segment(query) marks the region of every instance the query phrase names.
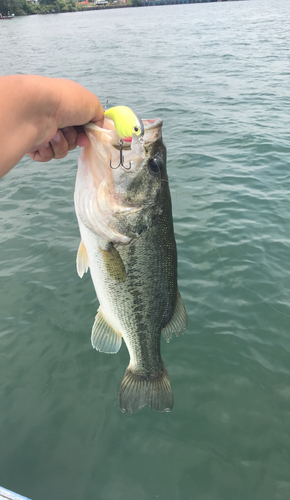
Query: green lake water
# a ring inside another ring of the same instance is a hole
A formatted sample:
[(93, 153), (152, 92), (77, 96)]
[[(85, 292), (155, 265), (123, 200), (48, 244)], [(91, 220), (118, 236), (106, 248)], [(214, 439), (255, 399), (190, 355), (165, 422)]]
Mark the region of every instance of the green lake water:
[(162, 355), (170, 375), (176, 403), (171, 413), (156, 413), (145, 408), (135, 415), (123, 414), (118, 405), (118, 389), (129, 359), (125, 344), (116, 356), (100, 354), (91, 348), (90, 333), (98, 305), (90, 276), (77, 277), (75, 262), (80, 237), (72, 202), (79, 150), (70, 153), (64, 160), (45, 164), (35, 163), (27, 157), (0, 182), (0, 485), (35, 500), (288, 500), (290, 496), (290, 51), (290, 2), (286, 0), (244, 1), (125, 9), (18, 18), (0, 25), (0, 74), (30, 73), (75, 79), (98, 95), (102, 103), (129, 105), (144, 118), (162, 117), (179, 261), (179, 288), (189, 316), (188, 333), (168, 343), (162, 340)]

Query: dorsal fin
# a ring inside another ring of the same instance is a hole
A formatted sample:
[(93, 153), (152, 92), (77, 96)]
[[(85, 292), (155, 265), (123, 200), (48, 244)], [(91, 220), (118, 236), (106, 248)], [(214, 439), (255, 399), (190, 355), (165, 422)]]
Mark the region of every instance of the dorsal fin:
[(186, 312), (185, 307), (180, 295), (179, 291), (177, 291), (177, 298), (174, 312), (169, 322), (166, 326), (162, 331), (162, 333), (166, 341), (169, 342), (172, 338), (172, 334), (175, 333), (177, 337), (181, 331), (182, 335), (186, 329), (188, 325), (188, 321)]

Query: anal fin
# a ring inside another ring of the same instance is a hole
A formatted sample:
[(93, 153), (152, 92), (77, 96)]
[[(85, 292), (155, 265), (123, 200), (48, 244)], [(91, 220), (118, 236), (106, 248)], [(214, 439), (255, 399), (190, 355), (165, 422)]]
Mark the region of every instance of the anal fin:
[(169, 342), (172, 338), (172, 334), (175, 333), (177, 337), (180, 331), (182, 334), (187, 329), (188, 323), (187, 315), (184, 304), (181, 298), (179, 291), (177, 291), (177, 298), (174, 312), (169, 322), (162, 331), (162, 333), (166, 341)]
[(118, 352), (121, 346), (122, 342), (122, 336), (116, 330), (111, 327), (103, 315), (101, 308), (100, 307), (95, 319), (95, 321), (92, 329), (91, 340), (92, 346), (99, 351), (104, 353), (113, 354)]

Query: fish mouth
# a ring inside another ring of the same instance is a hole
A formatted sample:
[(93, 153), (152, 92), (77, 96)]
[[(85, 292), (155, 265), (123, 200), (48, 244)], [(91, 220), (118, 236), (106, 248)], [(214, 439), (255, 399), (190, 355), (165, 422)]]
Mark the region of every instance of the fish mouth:
[(144, 125), (144, 133), (156, 128), (156, 127), (161, 128), (163, 124), (163, 120), (160, 118), (156, 118), (154, 119), (142, 119), (142, 121)]
[(112, 176), (112, 169), (114, 172), (114, 178), (117, 183), (118, 178), (121, 174), (121, 170), (125, 169), (132, 173), (140, 167), (146, 156), (146, 152), (149, 146), (162, 137), (162, 127), (163, 121), (159, 118), (142, 120), (142, 127), (144, 131), (144, 136), (138, 136), (134, 135), (131, 142), (126, 142), (117, 134), (114, 123), (111, 119), (105, 117), (101, 126), (90, 122), (84, 126), (85, 132), (94, 144), (94, 139), (97, 139), (99, 146), (98, 156), (102, 155), (103, 160), (100, 164), (102, 171), (101, 175), (103, 179), (107, 179)]
[[(87, 123), (84, 127), (86, 132), (98, 132), (103, 135), (103, 139), (119, 150), (121, 137), (116, 133), (114, 122), (108, 118), (104, 118), (103, 128), (92, 122)], [(162, 131), (163, 120), (159, 118), (153, 119), (141, 119), (144, 129), (143, 141), (145, 146), (150, 144), (150, 143), (154, 142), (160, 138), (162, 134), (161, 129)], [(131, 149), (131, 141), (124, 141), (123, 149)]]

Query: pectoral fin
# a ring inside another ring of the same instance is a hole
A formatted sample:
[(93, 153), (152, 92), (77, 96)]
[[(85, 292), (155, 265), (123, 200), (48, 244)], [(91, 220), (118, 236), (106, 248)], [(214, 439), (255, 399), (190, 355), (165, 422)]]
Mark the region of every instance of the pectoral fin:
[(105, 249), (99, 248), (102, 255), (106, 269), (111, 278), (116, 281), (119, 282), (125, 281), (126, 277), (126, 272), (124, 264), (118, 250), (114, 247), (112, 243), (109, 243)]
[(91, 340), (92, 346), (99, 351), (105, 353), (113, 354), (118, 352), (121, 346), (122, 340), (122, 336), (115, 330), (109, 325), (107, 321), (103, 315), (101, 308), (99, 308), (99, 311), (95, 318), (95, 321), (92, 329)]
[(186, 312), (185, 307), (180, 295), (179, 291), (177, 291), (177, 297), (175, 309), (172, 317), (169, 322), (166, 326), (162, 331), (164, 337), (167, 343), (172, 339), (172, 334), (175, 333), (178, 337), (179, 332), (184, 333), (184, 330), (186, 330), (188, 325), (188, 321)]
[(84, 273), (88, 271), (89, 265), (89, 261), (86, 249), (82, 241), (81, 240), (79, 247), (77, 255), (76, 263), (77, 267), (77, 272), (80, 278), (82, 278)]

